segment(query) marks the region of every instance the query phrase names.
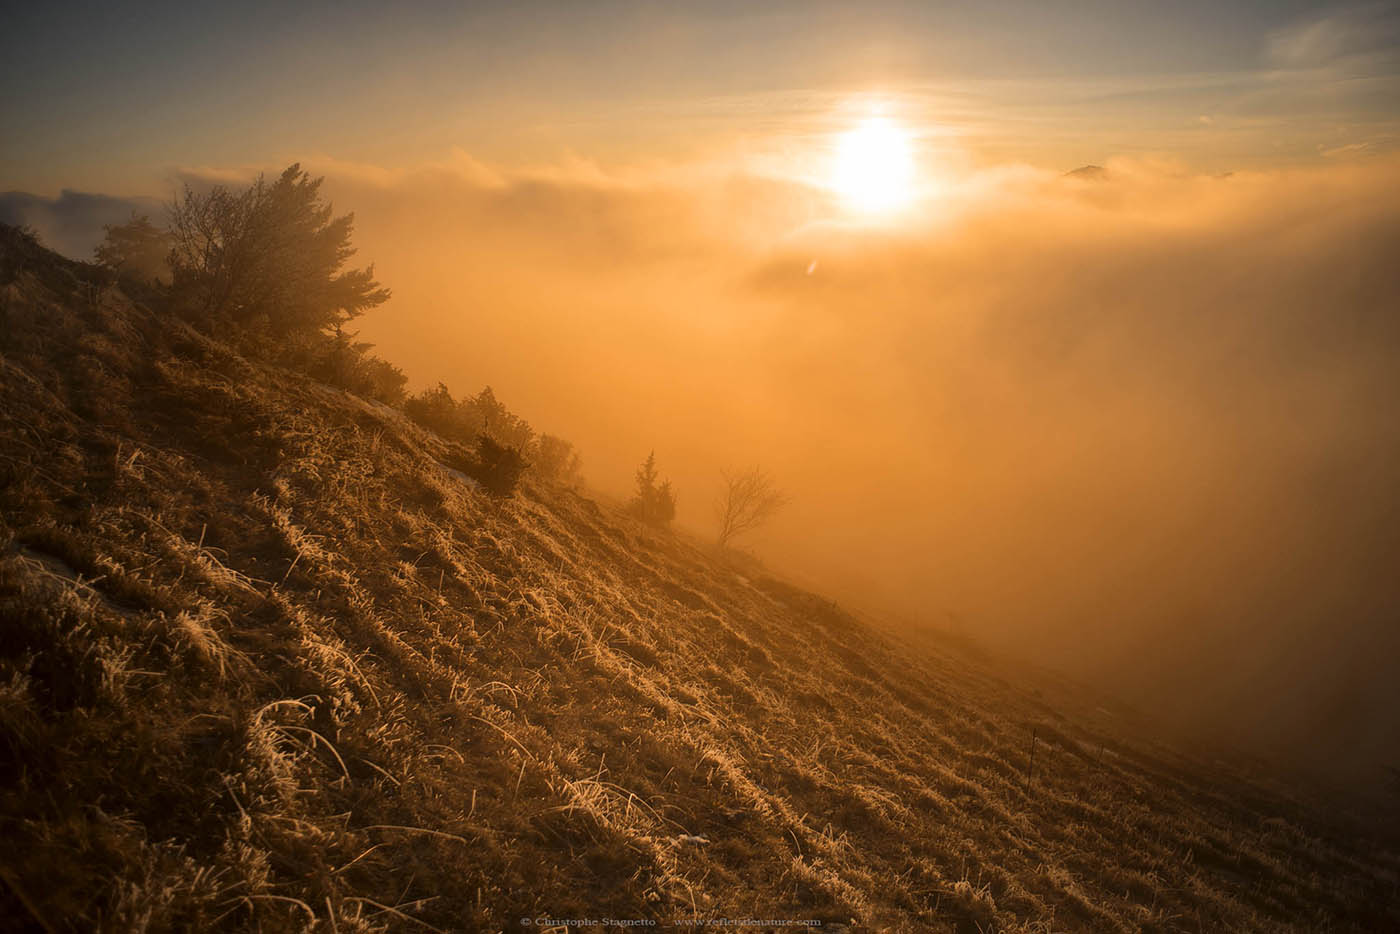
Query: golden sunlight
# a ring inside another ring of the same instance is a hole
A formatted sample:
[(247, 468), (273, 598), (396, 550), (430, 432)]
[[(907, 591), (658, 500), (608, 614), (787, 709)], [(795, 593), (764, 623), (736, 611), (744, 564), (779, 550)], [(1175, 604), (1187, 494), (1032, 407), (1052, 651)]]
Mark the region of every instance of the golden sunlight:
[(852, 209), (867, 213), (888, 213), (906, 206), (912, 198), (914, 183), (914, 164), (913, 149), (908, 131), (886, 118), (873, 116), (840, 136), (837, 141), (831, 185)]

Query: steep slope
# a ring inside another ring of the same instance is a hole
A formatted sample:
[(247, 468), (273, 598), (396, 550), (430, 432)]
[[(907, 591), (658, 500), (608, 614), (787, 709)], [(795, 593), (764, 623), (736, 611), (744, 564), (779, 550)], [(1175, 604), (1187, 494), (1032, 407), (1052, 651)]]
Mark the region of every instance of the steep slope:
[(747, 578), (678, 538), (651, 532), (575, 493), (530, 486), (512, 500), (490, 499), (451, 466), (462, 454), (392, 410), (249, 361), (5, 229), (0, 244), (0, 823), (0, 925), (17, 930), (522, 930), (520, 919), (802, 919), (875, 930), (1374, 930), (1398, 927), (1396, 854), (1285, 794), (1061, 715), (957, 654), (899, 646), (822, 599), (766, 577)]

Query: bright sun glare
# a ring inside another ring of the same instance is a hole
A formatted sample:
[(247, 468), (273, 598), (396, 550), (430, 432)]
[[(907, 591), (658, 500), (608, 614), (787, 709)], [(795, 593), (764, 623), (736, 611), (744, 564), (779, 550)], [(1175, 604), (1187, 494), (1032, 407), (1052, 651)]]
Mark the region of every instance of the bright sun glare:
[(865, 213), (889, 213), (907, 205), (913, 194), (914, 172), (913, 148), (908, 132), (884, 117), (872, 117), (838, 137), (833, 171), (832, 186), (852, 208)]

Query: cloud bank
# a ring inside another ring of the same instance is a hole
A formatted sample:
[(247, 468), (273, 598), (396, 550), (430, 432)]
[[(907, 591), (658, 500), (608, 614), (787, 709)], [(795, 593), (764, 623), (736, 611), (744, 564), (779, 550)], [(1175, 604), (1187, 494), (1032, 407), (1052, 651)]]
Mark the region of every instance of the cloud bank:
[(681, 522), (706, 533), (720, 468), (760, 462), (780, 478), (794, 504), (753, 546), (783, 569), (911, 627), (955, 626), (1126, 695), (1147, 710), (1223, 741), (1370, 776), (1400, 753), (1400, 592), (1392, 568), (1400, 547), (1400, 424), (1392, 411), (1400, 389), (1400, 161), (1381, 157), (1297, 170), (1201, 177), (1169, 164), (1109, 163), (1102, 176), (1067, 176), (1024, 168), (946, 169), (924, 205), (896, 224), (862, 227), (843, 217), (826, 192), (795, 182), (709, 168), (618, 175), (584, 164), (531, 173), (494, 173), (466, 160), (402, 172), (325, 162), (327, 193), (357, 216), (357, 243), (396, 296), (362, 330), (420, 386), (441, 379), (462, 392), (490, 383), (511, 407), (582, 446), (591, 482), (620, 496), (650, 449), (679, 489)]
[(598, 485), (623, 493), (632, 468), (652, 447), (679, 484), (684, 522), (703, 529), (718, 469), (760, 461), (782, 476), (796, 504), (759, 545), (779, 563), (916, 625), (957, 623), (981, 636), (1129, 694), (1145, 708), (1270, 752), (1302, 747), (1332, 763), (1373, 763), (1398, 753), (1400, 594), (1389, 568), (1400, 547), (1400, 431), (1389, 401), (1400, 397), (1400, 196), (1400, 163), (1376, 161), (1300, 171), (1201, 177), (1164, 164), (1110, 164), (1103, 178), (1083, 180), (1017, 168), (949, 175), (916, 220), (884, 228), (854, 227), (812, 188), (742, 175), (623, 184), (594, 172), (482, 184), (442, 170), (375, 183), (345, 181), (343, 201), (360, 209), (362, 241), (396, 291), (395, 307), (365, 330), (421, 379), (494, 383), (525, 411), (582, 443)]
[(0, 223), (31, 227), (47, 246), (71, 258), (88, 259), (104, 235), (103, 226), (124, 223), (135, 213), (147, 215), (156, 220), (163, 217), (164, 210), (160, 199), (145, 197), (127, 198), (65, 190), (56, 197), (51, 198), (15, 191), (0, 193)]

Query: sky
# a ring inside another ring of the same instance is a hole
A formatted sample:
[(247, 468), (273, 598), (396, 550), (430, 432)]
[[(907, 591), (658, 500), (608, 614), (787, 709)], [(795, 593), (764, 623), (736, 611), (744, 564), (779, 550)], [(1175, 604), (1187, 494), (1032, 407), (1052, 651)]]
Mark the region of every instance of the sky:
[[(0, 220), (27, 223), (69, 256), (89, 257), (104, 224), (159, 210), (179, 185), (239, 184), (298, 160), (319, 177), (338, 211), (354, 211), (357, 262), (372, 263), (394, 298), (361, 321), (361, 334), (421, 388), (443, 379), (460, 395), (487, 385), (537, 427), (576, 442), (592, 488), (620, 498), (650, 450), (679, 493), (678, 523), (689, 534), (712, 535), (711, 501), (722, 469), (762, 464), (792, 500), (772, 526), (742, 543), (785, 573), (895, 626), (948, 628), (1065, 671), (1221, 741), (1361, 769), (1400, 761), (1400, 590), (1392, 574), (1400, 524), (1400, 320), (1400, 12), (1389, 4), (1001, 2), (970, 5), (899, 3), (144, 5), (33, 4), (12, 12), (0, 39)], [(889, 136), (896, 144), (846, 172), (843, 154)]]
[(1065, 169), (1127, 155), (1165, 155), (1222, 172), (1393, 147), (1397, 139), (1397, 17), (1393, 5), (1330, 6), (1286, 0), (1243, 3), (996, 0), (988, 3), (589, 3), (25, 4), (9, 9), (0, 47), (4, 135), (0, 140), (0, 176), (7, 188), (54, 196), (62, 187), (124, 195), (161, 194), (173, 168), (254, 166), (319, 156), (398, 169), (446, 158), (456, 148), (493, 165), (549, 164), (574, 156), (620, 166), (714, 158), (782, 158), (828, 128), (841, 102), (861, 93), (895, 101), (936, 150), (952, 146), (982, 161), (1022, 161)]

